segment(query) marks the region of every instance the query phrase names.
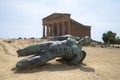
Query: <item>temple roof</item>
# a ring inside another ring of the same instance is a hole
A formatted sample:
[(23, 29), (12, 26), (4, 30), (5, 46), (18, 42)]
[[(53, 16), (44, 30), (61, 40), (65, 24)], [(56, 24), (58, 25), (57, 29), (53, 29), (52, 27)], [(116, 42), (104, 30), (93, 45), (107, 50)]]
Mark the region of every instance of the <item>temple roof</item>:
[(71, 18), (70, 18), (71, 14), (67, 13), (54, 13), (42, 19), (44, 20), (48, 20), (54, 18), (59, 18), (68, 16), (70, 19), (70, 21), (71, 21), (79, 25), (81, 25), (85, 27), (90, 27), (92, 26), (84, 25), (78, 22)]
[(53, 18), (54, 16), (54, 18), (59, 16), (63, 17), (61, 16), (69, 16), (69, 18), (71, 14), (67, 13), (54, 13), (44, 18), (43, 19), (43, 20), (49, 18)]
[(78, 22), (73, 19), (70, 19), (71, 21), (76, 23), (85, 27), (90, 27), (92, 26), (85, 25)]

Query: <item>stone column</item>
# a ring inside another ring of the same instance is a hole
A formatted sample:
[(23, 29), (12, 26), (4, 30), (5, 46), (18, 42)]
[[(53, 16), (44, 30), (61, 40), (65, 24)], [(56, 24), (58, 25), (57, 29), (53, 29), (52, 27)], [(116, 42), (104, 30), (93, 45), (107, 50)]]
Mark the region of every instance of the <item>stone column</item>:
[(78, 33), (77, 25), (76, 26), (76, 37)]
[(75, 27), (73, 22), (73, 34), (75, 37)]
[(62, 26), (62, 35), (65, 35), (65, 25), (63, 21), (61, 28)]
[(71, 34), (71, 25), (70, 20), (67, 21), (68, 25), (68, 34)]
[(78, 37), (80, 32), (79, 31), (79, 25), (78, 28)]
[(80, 26), (78, 26), (78, 36), (80, 36)]
[(78, 27), (80, 26), (77, 26), (77, 37), (79, 34), (79, 28)]
[(79, 26), (77, 26), (77, 37), (79, 34)]
[(76, 26), (77, 35), (78, 37), (78, 26)]
[(73, 35), (74, 30), (73, 29), (73, 25), (71, 20), (71, 34)]
[(54, 35), (57, 36), (57, 23), (55, 23), (54, 28)]
[(78, 31), (77, 28), (77, 24), (76, 26), (76, 37), (77, 35)]
[(60, 21), (59, 26), (59, 34), (61, 37), (62, 33), (62, 23)]
[(76, 35), (76, 25), (74, 26), (75, 28), (75, 37)]
[(43, 23), (43, 39), (45, 36), (45, 25)]
[(49, 31), (49, 36), (52, 36), (52, 27), (49, 23), (50, 33)]
[(49, 36), (49, 26), (47, 24), (46, 27), (47, 31), (46, 36)]
[(60, 36), (60, 30), (59, 26), (60, 28), (59, 24), (58, 22), (56, 28), (57, 26), (57, 36)]
[(52, 36), (54, 36), (54, 24), (52, 24)]
[(74, 36), (74, 25), (72, 21), (72, 33)]

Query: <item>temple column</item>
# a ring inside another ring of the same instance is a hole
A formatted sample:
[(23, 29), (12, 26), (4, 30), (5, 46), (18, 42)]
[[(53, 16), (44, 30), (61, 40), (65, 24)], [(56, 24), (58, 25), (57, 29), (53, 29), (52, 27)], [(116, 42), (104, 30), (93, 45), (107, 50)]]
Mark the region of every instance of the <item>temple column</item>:
[(62, 33), (62, 23), (60, 21), (59, 26), (59, 34), (61, 37)]
[(62, 35), (65, 35), (65, 25), (63, 21), (61, 28), (62, 26)]
[(73, 32), (73, 25), (71, 21), (71, 34), (73, 35), (74, 30)]
[(68, 28), (69, 30), (68, 22), (65, 21), (63, 25), (64, 35), (68, 34)]
[(76, 36), (79, 36), (79, 26), (78, 29), (78, 35)]
[(50, 25), (48, 23), (49, 31), (49, 37), (50, 35)]
[(46, 27), (47, 31), (47, 35), (45, 36), (49, 36), (49, 26), (47, 25)]
[(76, 37), (78, 34), (78, 29), (76, 24)]
[(79, 29), (77, 25), (77, 37), (78, 35)]
[(74, 27), (73, 22), (71, 22), (72, 26), (72, 35), (74, 35)]
[(79, 35), (79, 25), (78, 27), (78, 37)]
[(76, 35), (76, 25), (74, 25), (75, 31), (75, 37)]
[(59, 24), (58, 22), (56, 28), (57, 26), (57, 36), (60, 36), (60, 30), (59, 26), (60, 28)]
[(52, 36), (52, 27), (49, 23), (50, 32), (49, 35)]
[(54, 36), (54, 24), (52, 24), (52, 36)]
[(76, 27), (74, 23), (74, 34), (76, 37)]
[(45, 36), (45, 25), (43, 23), (43, 39)]
[(68, 25), (68, 32), (66, 33), (71, 34), (71, 27), (70, 20), (67, 21)]
[(77, 30), (77, 24), (76, 27), (76, 35), (77, 37), (77, 32), (78, 28)]
[(53, 24), (50, 24), (50, 31), (52, 37), (53, 35)]
[(76, 24), (76, 37), (78, 34), (78, 29)]
[(80, 38), (80, 33), (81, 29), (80, 31), (80, 25), (79, 28), (79, 36)]
[(73, 23), (73, 34), (75, 37), (75, 28)]

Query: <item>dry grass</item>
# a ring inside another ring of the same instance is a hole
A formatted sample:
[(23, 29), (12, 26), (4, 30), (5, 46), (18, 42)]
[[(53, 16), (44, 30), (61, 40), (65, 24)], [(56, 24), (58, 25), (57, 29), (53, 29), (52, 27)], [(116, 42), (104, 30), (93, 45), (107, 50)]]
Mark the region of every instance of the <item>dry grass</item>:
[(6, 41), (3, 39), (1, 39), (0, 42), (0, 80), (49, 80), (47, 79), (52, 80), (120, 80), (120, 48), (109, 48), (91, 47), (84, 47), (83, 49), (87, 52), (87, 56), (84, 61), (87, 65), (87, 66), (82, 65), (80, 66), (76, 66), (64, 64), (58, 62), (57, 63), (55, 59), (48, 62), (46, 65), (31, 69), (27, 69), (22, 71), (23, 70), (16, 70), (15, 67), (16, 62), (24, 58), (18, 58), (16, 52), (17, 49), (24, 47), (30, 44), (35, 43), (33, 40), (18, 40)]

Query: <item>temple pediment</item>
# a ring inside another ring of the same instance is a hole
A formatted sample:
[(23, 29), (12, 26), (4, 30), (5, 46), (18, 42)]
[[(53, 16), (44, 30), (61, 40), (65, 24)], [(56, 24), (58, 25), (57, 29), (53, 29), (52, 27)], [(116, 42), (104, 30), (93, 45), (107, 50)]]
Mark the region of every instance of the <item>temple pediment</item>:
[(42, 19), (44, 20), (48, 20), (55, 19), (66, 18), (70, 18), (70, 14), (66, 13), (54, 13)]

